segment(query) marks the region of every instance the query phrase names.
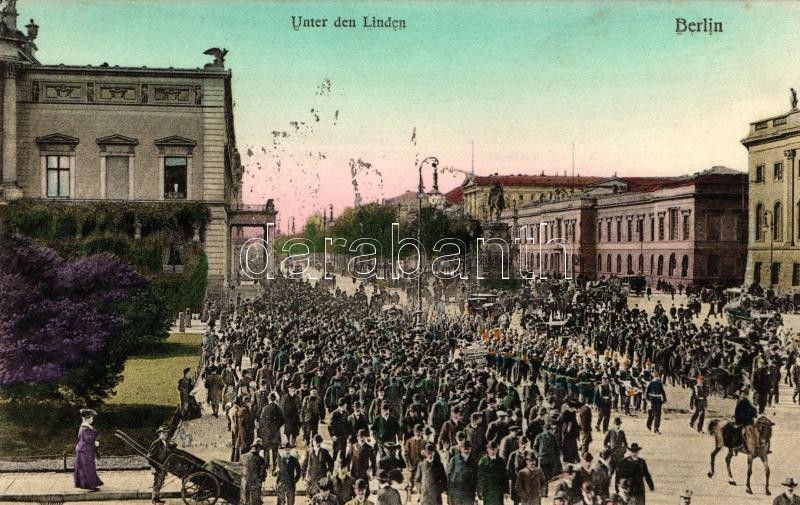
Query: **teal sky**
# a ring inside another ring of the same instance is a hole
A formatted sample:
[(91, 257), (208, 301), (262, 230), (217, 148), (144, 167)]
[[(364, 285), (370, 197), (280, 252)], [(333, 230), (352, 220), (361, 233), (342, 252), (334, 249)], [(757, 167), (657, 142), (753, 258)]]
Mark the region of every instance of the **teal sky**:
[[(392, 196), (414, 186), (414, 158), (437, 155), (443, 165), (470, 170), (470, 142), (475, 141), (475, 170), (479, 173), (562, 173), (571, 168), (571, 146), (574, 141), (576, 172), (586, 175), (662, 175), (686, 173), (718, 165), (746, 169), (746, 151), (739, 143), (751, 121), (789, 110), (789, 86), (800, 88), (799, 44), (800, 6), (794, 2), (661, 2), (381, 2), (313, 3), (234, 1), (68, 1), (24, 0), (17, 3), (21, 26), (32, 16), (40, 26), (38, 58), (44, 63), (198, 67), (210, 60), (202, 52), (213, 45), (229, 49), (226, 66), (234, 72), (237, 135), (247, 163), (245, 198), (254, 201), (276, 196), (282, 215), (302, 217), (332, 202), (340, 209), (354, 200), (349, 159), (369, 161), (373, 169), (355, 175), (365, 200)], [(325, 28), (291, 30), (291, 15), (328, 19), (369, 16), (405, 18), (405, 31)], [(705, 17), (723, 22), (723, 34), (675, 34), (675, 17), (698, 21)], [(448, 174), (440, 179), (444, 190), (454, 186), (462, 177)], [(330, 80), (330, 93), (317, 94), (323, 80)], [(294, 130), (290, 121), (306, 121), (311, 127)], [(274, 144), (272, 131), (288, 131)], [(417, 131), (417, 146), (410, 141), (413, 128)], [(312, 107), (321, 117), (313, 120)]]

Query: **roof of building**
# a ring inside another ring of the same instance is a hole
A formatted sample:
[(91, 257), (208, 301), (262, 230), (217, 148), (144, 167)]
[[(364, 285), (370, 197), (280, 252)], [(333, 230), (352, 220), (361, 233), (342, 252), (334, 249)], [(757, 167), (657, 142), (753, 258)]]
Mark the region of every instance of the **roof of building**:
[(499, 183), (504, 186), (534, 186), (557, 187), (580, 187), (608, 180), (608, 177), (579, 176), (535, 175), (521, 175), (501, 175), (479, 176), (474, 177), (475, 184), (479, 186), (490, 186)]
[(444, 194), (444, 198), (449, 204), (456, 205), (463, 203), (464, 196), (462, 187), (458, 186)]

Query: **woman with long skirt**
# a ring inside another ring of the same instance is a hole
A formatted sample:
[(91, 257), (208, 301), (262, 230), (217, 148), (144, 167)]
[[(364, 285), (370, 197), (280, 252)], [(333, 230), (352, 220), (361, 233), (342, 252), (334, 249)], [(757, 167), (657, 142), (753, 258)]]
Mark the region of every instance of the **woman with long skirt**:
[(96, 447), (100, 444), (97, 440), (98, 436), (98, 432), (92, 425), (94, 417), (98, 414), (93, 410), (89, 409), (81, 409), (80, 413), (82, 418), (82, 422), (79, 429), (78, 436), (78, 440), (75, 449), (74, 478), (74, 484), (76, 488), (87, 489), (93, 491), (98, 491), (103, 484), (96, 471)]

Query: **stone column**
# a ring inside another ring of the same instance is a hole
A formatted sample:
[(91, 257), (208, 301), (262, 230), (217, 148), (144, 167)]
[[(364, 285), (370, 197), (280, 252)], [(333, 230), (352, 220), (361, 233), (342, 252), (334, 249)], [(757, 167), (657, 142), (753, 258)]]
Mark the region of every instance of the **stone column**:
[(788, 227), (789, 227), (787, 236), (789, 240), (788, 244), (793, 247), (795, 243), (796, 227), (796, 216), (795, 187), (795, 163), (796, 149), (789, 149), (784, 151), (784, 156), (786, 157), (787, 167), (786, 174), (789, 178), (787, 206), (788, 220)]
[(22, 192), (17, 179), (17, 102), (16, 79), (16, 67), (12, 64), (7, 63), (4, 68), (2, 123), (2, 156), (3, 172), (2, 183), (7, 199), (17, 199), (23, 196)]

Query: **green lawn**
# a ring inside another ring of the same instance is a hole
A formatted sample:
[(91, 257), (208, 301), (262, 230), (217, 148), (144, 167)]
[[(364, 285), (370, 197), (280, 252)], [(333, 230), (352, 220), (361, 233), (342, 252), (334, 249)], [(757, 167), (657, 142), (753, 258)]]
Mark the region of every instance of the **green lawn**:
[[(133, 454), (132, 450), (112, 435), (119, 428), (144, 444), (155, 438), (154, 430), (160, 425), (168, 422), (180, 402), (176, 384), (184, 367), (197, 368), (201, 335), (179, 333), (171, 335), (166, 342), (146, 353), (129, 359), (124, 370), (124, 379), (117, 389), (117, 394), (98, 410), (95, 426), (100, 433), (101, 453), (108, 455), (120, 455)], [(59, 457), (66, 451), (72, 452), (81, 420), (77, 409), (53, 402), (48, 403), (17, 405), (6, 403), (0, 404), (0, 457), (42, 456)]]

